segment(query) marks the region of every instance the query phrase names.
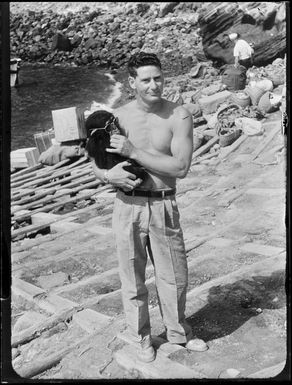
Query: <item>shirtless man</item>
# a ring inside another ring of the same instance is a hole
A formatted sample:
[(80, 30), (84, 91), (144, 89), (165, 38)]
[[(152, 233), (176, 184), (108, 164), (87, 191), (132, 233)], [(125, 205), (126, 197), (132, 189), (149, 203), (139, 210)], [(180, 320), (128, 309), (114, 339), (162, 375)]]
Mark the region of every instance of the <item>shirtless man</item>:
[[(182, 232), (179, 221), (179, 214), (175, 197), (176, 178), (184, 178), (189, 170), (193, 149), (193, 126), (192, 115), (183, 107), (162, 98), (164, 79), (160, 62), (155, 54), (140, 52), (130, 58), (128, 65), (129, 83), (136, 95), (136, 99), (116, 110), (114, 115), (118, 117), (124, 135), (112, 135), (111, 140), (111, 149), (107, 149), (108, 152), (117, 153), (134, 160), (144, 167), (149, 175), (143, 182), (122, 168), (129, 162), (121, 163), (109, 170), (100, 170), (93, 164), (97, 176), (105, 182), (118, 187), (113, 214), (113, 230), (116, 237), (123, 302), (129, 333), (141, 348), (139, 356), (142, 361), (149, 362), (155, 359), (155, 351), (151, 342), (151, 331), (148, 304), (148, 292), (145, 283), (145, 272), (148, 255), (154, 266), (155, 280), (161, 314), (166, 330), (168, 342), (186, 345), (192, 337), (192, 330), (185, 320), (185, 308), (188, 273), (186, 256)], [(204, 343), (198, 339), (201, 350), (205, 350)]]

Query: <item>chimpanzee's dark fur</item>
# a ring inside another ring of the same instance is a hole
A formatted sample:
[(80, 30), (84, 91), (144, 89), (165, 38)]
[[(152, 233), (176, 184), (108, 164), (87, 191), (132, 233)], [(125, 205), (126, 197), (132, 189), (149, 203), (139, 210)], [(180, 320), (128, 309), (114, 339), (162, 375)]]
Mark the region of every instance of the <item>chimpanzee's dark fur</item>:
[[(94, 159), (97, 166), (102, 169), (110, 169), (120, 162), (127, 160), (132, 164), (124, 167), (124, 169), (136, 175), (138, 178), (145, 179), (147, 174), (144, 168), (134, 161), (126, 158), (118, 154), (106, 152), (106, 148), (112, 148), (110, 145), (110, 136), (114, 133), (122, 135), (118, 121), (113, 114), (105, 110), (98, 110), (89, 115), (86, 120), (85, 125), (87, 132), (87, 136), (88, 140), (86, 146), (86, 150), (89, 156)], [(94, 131), (97, 128), (103, 128), (107, 126), (107, 129), (101, 129)]]

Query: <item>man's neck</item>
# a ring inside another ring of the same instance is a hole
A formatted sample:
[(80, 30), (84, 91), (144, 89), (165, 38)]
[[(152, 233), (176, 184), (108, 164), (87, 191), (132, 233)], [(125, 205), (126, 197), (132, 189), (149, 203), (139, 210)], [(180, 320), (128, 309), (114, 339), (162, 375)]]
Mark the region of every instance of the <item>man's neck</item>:
[(137, 108), (141, 110), (142, 111), (149, 113), (154, 113), (162, 109), (163, 103), (163, 99), (161, 99), (152, 103), (147, 103), (143, 100), (142, 99), (137, 97), (136, 101), (137, 105)]

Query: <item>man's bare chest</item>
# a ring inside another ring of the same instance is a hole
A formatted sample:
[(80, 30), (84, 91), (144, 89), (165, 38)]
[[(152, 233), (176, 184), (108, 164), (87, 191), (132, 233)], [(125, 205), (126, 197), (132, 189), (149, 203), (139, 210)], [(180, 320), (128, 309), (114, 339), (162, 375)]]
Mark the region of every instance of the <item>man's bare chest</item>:
[(153, 116), (129, 116), (125, 125), (126, 134), (131, 142), (138, 148), (142, 148), (149, 151), (165, 153), (169, 153), (172, 137), (172, 128), (170, 120), (164, 119), (157, 116)]

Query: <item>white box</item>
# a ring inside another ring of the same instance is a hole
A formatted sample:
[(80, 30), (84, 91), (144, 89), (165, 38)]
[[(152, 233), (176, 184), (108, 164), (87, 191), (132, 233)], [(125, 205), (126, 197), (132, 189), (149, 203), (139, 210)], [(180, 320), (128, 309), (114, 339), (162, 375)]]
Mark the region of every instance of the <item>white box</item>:
[(85, 125), (84, 113), (82, 109), (78, 107), (70, 107), (70, 108), (55, 110), (52, 111), (52, 116), (56, 142), (63, 142), (81, 139), (86, 139), (87, 135)]

